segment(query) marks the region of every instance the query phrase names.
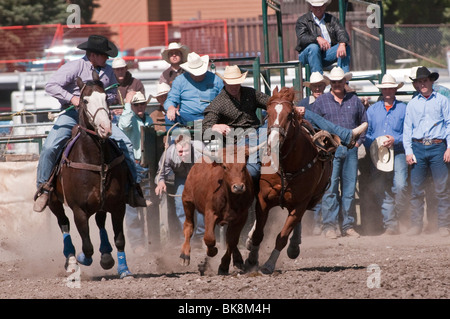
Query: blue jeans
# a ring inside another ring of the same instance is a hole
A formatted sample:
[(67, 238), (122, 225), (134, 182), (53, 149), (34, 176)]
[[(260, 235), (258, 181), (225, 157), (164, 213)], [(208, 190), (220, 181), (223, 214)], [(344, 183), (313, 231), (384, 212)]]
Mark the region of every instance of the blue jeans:
[(314, 72), (319, 72), (323, 75), (323, 68), (331, 65), (337, 61), (338, 66), (342, 68), (345, 73), (349, 72), (350, 60), (351, 49), (347, 44), (346, 51), (347, 55), (343, 58), (336, 58), (337, 51), (339, 44), (332, 46), (329, 50), (325, 51), (321, 50), (318, 44), (312, 43), (305, 48), (299, 55), (299, 61), (304, 65), (309, 64), (311, 73)]
[[(339, 212), (342, 211), (342, 229), (344, 232), (349, 229), (353, 228), (354, 218), (349, 214), (354, 211), (354, 200), (357, 177), (358, 163), (357, 148), (349, 149), (343, 146), (339, 146), (335, 154), (331, 179), (331, 185), (325, 193), (322, 199), (322, 211), (323, 227), (324, 231), (331, 229), (337, 230), (338, 224)], [(339, 193), (339, 189), (341, 190), (341, 194)]]
[(305, 108), (305, 119), (312, 123), (315, 127), (329, 132), (336, 135), (340, 138), (343, 145), (347, 145), (351, 142), (352, 136), (352, 130), (337, 125), (327, 120), (316, 113)]
[[(175, 177), (174, 184), (176, 191), (174, 199), (175, 205), (176, 214), (181, 226), (182, 231), (185, 220), (185, 213), (181, 196), (183, 192), (186, 178)], [(205, 230), (204, 215), (195, 210), (196, 224), (194, 231), (194, 237), (203, 237)], [(183, 240), (185, 238), (182, 236)]]
[(411, 172), (411, 184), (412, 188), (411, 199), (411, 222), (412, 226), (423, 227), (425, 188), (428, 168), (431, 170), (432, 177), (434, 184), (435, 194), (437, 201), (438, 227), (450, 227), (449, 194), (447, 187), (448, 179), (448, 164), (443, 161), (443, 156), (447, 146), (445, 142), (439, 144), (435, 144), (427, 146), (417, 142), (413, 142), (412, 145), (413, 152), (417, 160), (416, 164), (412, 165)]
[(371, 168), (372, 176), (376, 180), (375, 184), (378, 191), (374, 193), (379, 197), (381, 204), (381, 211), (383, 218), (384, 228), (388, 229), (398, 230), (399, 223), (398, 220), (400, 215), (405, 211), (407, 202), (407, 191), (408, 165), (406, 162), (406, 157), (404, 152), (395, 152), (394, 159), (394, 170), (391, 172), (384, 172), (377, 170), (372, 164)]
[[(51, 173), (59, 158), (66, 143), (71, 137), (72, 128), (78, 123), (78, 112), (72, 109), (61, 115), (60, 115), (48, 135), (41, 151), (37, 169), (37, 187), (49, 180)], [(110, 138), (116, 141), (119, 147), (122, 151), (125, 157), (126, 162), (132, 175), (134, 181), (136, 181), (137, 176), (133, 151), (132, 143), (124, 133), (116, 125), (112, 125), (112, 134)]]

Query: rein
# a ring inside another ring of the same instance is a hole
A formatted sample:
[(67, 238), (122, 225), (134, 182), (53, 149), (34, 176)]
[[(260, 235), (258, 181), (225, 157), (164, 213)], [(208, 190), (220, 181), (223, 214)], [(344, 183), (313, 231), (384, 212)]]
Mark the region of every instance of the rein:
[[(294, 172), (286, 172), (283, 167), (281, 160), (285, 160), (294, 148), (295, 144), (295, 139), (292, 139), (288, 149), (280, 158), (279, 169), (276, 173), (280, 176), (281, 184), (281, 189), (279, 199), (280, 205), (283, 209), (285, 206), (285, 202), (284, 198), (285, 192), (289, 183), (297, 177), (302, 174), (306, 172), (314, 166), (318, 162), (319, 158), (318, 154), (309, 162), (304, 166), (300, 168)], [(295, 112), (295, 108), (288, 114), (288, 125), (286, 129), (278, 125), (273, 125), (269, 127), (268, 135), (270, 134), (270, 130), (274, 128), (278, 128), (280, 135), (282, 135), (285, 142), (289, 131), (291, 127), (295, 128), (297, 125), (295, 124), (301, 124), (296, 121)], [(277, 104), (290, 103), (293, 107), (293, 103), (290, 101), (274, 101), (271, 103), (279, 103)], [(300, 132), (293, 137), (296, 138), (298, 134), (302, 134)], [(282, 146), (280, 144), (280, 152)], [(298, 132), (297, 130), (294, 132)]]

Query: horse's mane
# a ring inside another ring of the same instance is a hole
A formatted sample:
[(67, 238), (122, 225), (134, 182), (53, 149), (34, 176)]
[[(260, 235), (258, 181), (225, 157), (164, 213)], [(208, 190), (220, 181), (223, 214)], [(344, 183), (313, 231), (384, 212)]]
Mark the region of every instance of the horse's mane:
[(96, 85), (102, 87), (100, 88), (104, 88), (104, 83), (99, 80), (89, 80), (87, 81), (86, 81), (85, 85), (88, 86), (94, 86)]

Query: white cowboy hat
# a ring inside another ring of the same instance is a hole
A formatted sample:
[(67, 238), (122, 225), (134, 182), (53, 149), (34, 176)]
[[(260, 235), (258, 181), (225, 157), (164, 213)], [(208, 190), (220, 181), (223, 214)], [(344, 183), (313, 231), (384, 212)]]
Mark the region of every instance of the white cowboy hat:
[(315, 6), (319, 7), (325, 5), (325, 4), (328, 5), (333, 0), (306, 0), (306, 2), (308, 2), (311, 6)]
[(209, 60), (209, 56), (205, 55), (201, 57), (196, 53), (192, 52), (188, 54), (187, 58), (187, 62), (184, 63), (180, 65), (181, 68), (195, 76), (199, 76), (205, 74), (208, 68)]
[(146, 103), (147, 101), (147, 100), (142, 92), (138, 91), (137, 91), (133, 97), (131, 101), (131, 104), (135, 104)]
[(392, 88), (399, 89), (404, 86), (404, 82), (397, 83), (395, 79), (392, 75), (388, 74), (385, 74), (382, 79), (381, 84), (376, 84), (377, 88), (381, 89), (386, 88)]
[(169, 58), (169, 51), (174, 50), (179, 50), (181, 53), (182, 54), (181, 59), (181, 63), (183, 63), (187, 61), (187, 56), (189, 52), (189, 51), (188, 47), (175, 42), (173, 42), (169, 44), (168, 47), (161, 52), (162, 59), (169, 63), (170, 63)]
[(239, 84), (243, 83), (244, 82), (247, 75), (248, 71), (241, 73), (241, 72), (240, 68), (236, 65), (232, 65), (234, 66), (226, 66), (225, 70), (223, 75), (217, 74), (223, 81), (230, 85)]
[(162, 95), (166, 94), (170, 91), (171, 87), (166, 83), (162, 82), (164, 83), (159, 83), (157, 86), (157, 93), (155, 95), (151, 95), (152, 98), (155, 98)]
[(328, 76), (328, 79), (331, 81), (339, 81), (345, 78), (347, 82), (348, 81), (352, 78), (352, 73), (348, 72), (349, 73), (344, 73), (343, 69), (339, 67), (334, 67), (331, 71)]
[(127, 66), (126, 62), (123, 58), (119, 57), (118, 57), (114, 58), (114, 59), (112, 63), (112, 68), (120, 68), (125, 67)]
[(387, 147), (383, 146), (383, 142), (387, 141), (388, 138), (385, 136), (380, 136), (375, 139), (372, 143), (370, 147), (370, 156), (373, 163), (377, 169), (385, 172), (389, 172), (393, 171), (394, 167), (394, 151), (392, 147)]
[(306, 81), (302, 84), (306, 87), (310, 87), (311, 84), (325, 83), (323, 84), (328, 85), (329, 85), (329, 78), (325, 76), (324, 76), (319, 72), (313, 72), (310, 77), (310, 81)]

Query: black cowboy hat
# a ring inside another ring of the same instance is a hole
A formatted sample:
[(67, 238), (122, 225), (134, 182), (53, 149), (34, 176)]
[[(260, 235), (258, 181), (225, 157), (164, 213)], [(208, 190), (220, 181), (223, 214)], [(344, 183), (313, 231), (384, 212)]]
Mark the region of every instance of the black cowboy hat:
[(439, 74), (436, 72), (431, 72), (425, 67), (418, 67), (416, 71), (416, 73), (414, 77), (410, 77), (411, 80), (414, 81), (419, 79), (426, 78), (428, 77), (431, 81), (435, 81), (439, 78)]
[(115, 44), (104, 37), (100, 35), (93, 35), (89, 36), (88, 41), (84, 42), (76, 47), (82, 50), (87, 50), (98, 53), (107, 55), (110, 57), (116, 57), (118, 54), (118, 50)]

